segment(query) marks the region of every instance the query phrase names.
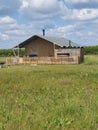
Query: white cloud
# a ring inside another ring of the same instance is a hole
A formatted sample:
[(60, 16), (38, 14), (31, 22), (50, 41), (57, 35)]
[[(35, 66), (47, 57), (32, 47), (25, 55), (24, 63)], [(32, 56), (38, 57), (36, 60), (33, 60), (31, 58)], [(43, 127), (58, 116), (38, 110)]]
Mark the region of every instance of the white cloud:
[(94, 32), (88, 32), (88, 36), (94, 36)]
[(18, 25), (16, 20), (8, 16), (4, 16), (6, 17), (0, 17), (0, 29), (2, 32), (5, 31), (9, 30), (13, 30), (19, 27), (18, 26)]
[(63, 19), (67, 20), (68, 19), (72, 19), (77, 21), (78, 20), (90, 20), (94, 19), (98, 17), (98, 9), (82, 9), (80, 10), (75, 9), (71, 10), (68, 12), (69, 13), (64, 16), (63, 15)]
[(59, 2), (56, 0), (51, 0), (53, 1), (49, 0), (22, 0), (21, 10), (22, 9), (31, 7), (29, 8), (31, 8), (37, 11), (44, 11), (42, 10), (47, 11), (49, 11), (50, 12), (54, 10), (58, 10), (57, 9), (59, 6)]
[(21, 4), (21, 0), (0, 0), (0, 16), (11, 15), (17, 12)]
[(83, 3), (87, 3), (94, 2), (98, 2), (98, 0), (63, 0), (66, 2), (73, 3), (71, 4)]
[(60, 12), (60, 4), (58, 3), (61, 3), (57, 0), (22, 0), (22, 4), (20, 8), (20, 12), (21, 16), (26, 18), (27, 19), (32, 20), (39, 19), (43, 20), (41, 19), (46, 19), (53, 18), (53, 17), (58, 15)]
[(58, 30), (57, 28), (58, 32), (67, 33), (70, 31), (73, 31), (71, 30), (75, 29), (76, 25), (67, 25), (69, 26), (58, 27)]
[[(52, 28), (45, 31), (47, 31), (47, 35), (50, 36), (54, 36), (69, 38), (67, 37), (69, 33), (74, 31), (76, 27), (76, 25), (74, 24), (72, 25), (71, 23), (70, 25), (62, 26), (54, 26), (56, 27), (52, 29)], [(55, 35), (54, 34), (55, 31)]]
[(8, 16), (4, 16), (6, 17), (0, 17), (0, 24), (3, 24), (1, 23), (5, 24), (16, 23), (16, 22), (17, 21), (12, 18)]
[(8, 16), (4, 16), (6, 17), (0, 17), (0, 46), (3, 48), (2, 46), (5, 46), (5, 48), (9, 47), (9, 48), (14, 46), (16, 44), (26, 35), (27, 31), (25, 31), (25, 29), (26, 27), (22, 24), (19, 25), (16, 20)]
[(64, 0), (65, 2), (76, 3), (86, 3), (91, 1), (89, 0)]
[(92, 8), (98, 8), (98, 0), (64, 0), (66, 4), (67, 2), (67, 5), (70, 5), (68, 7), (79, 9), (82, 9), (89, 8), (87, 9)]
[(3, 41), (9, 40), (9, 36), (5, 34), (1, 33), (0, 34), (0, 40), (5, 40)]
[(18, 36), (25, 35), (25, 34), (24, 30), (21, 30), (21, 28), (19, 29), (13, 30), (9, 30), (5, 32), (5, 33), (9, 35), (13, 35), (16, 36), (14, 35)]

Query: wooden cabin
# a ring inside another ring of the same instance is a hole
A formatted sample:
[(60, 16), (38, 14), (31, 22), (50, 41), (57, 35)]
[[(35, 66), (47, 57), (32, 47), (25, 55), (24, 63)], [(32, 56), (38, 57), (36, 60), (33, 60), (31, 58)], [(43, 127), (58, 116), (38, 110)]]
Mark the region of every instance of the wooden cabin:
[(18, 49), (25, 48), (25, 56), (28, 57), (71, 57), (73, 56), (78, 57), (79, 61), (79, 63), (83, 62), (84, 56), (83, 51), (83, 47), (82, 47), (75, 43), (70, 40), (64, 39), (66, 38), (53, 37), (43, 36), (35, 35), (31, 37), (14, 47), (15, 48), (20, 48)]

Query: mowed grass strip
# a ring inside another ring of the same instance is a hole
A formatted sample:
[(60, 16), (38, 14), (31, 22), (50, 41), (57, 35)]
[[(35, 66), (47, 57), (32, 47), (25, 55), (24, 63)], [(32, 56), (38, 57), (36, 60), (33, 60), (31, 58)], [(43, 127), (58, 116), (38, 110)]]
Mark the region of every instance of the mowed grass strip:
[(0, 130), (98, 130), (98, 68), (97, 64), (90, 64), (86, 62), (84, 64), (76, 65), (49, 65), (27, 66), (12, 66), (9, 68), (4, 68), (0, 69)]

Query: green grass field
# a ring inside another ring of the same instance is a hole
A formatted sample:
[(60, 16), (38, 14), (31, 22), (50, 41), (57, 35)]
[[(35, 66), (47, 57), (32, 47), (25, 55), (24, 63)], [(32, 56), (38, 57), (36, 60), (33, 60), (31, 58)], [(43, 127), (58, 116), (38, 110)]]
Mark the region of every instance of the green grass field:
[(83, 64), (77, 65), (49, 65), (27, 66), (12, 66), (9, 68), (4, 67), (0, 69), (0, 130), (98, 130), (98, 56), (86, 56)]

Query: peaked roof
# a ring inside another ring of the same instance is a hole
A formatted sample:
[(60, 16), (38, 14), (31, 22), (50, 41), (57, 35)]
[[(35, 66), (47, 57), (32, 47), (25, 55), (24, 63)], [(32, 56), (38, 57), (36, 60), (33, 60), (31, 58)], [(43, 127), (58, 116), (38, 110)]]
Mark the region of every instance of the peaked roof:
[(62, 37), (52, 37), (44, 36), (40, 36), (40, 37), (49, 41), (62, 47), (64, 46), (69, 47), (69, 46), (74, 47), (79, 47), (81, 46), (75, 43), (70, 40), (66, 39)]
[(23, 47), (33, 40), (36, 40), (37, 38), (41, 38), (50, 42), (58, 45), (62, 47), (70, 47), (68, 46), (75, 47), (79, 47), (81, 46), (75, 43), (70, 40), (68, 40), (62, 37), (61, 38), (59, 37), (53, 37), (45, 36), (35, 35), (31, 37), (24, 41), (18, 45), (13, 48), (18, 48), (16, 47), (22, 48)]

